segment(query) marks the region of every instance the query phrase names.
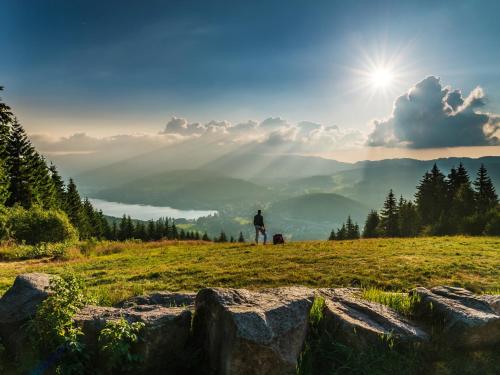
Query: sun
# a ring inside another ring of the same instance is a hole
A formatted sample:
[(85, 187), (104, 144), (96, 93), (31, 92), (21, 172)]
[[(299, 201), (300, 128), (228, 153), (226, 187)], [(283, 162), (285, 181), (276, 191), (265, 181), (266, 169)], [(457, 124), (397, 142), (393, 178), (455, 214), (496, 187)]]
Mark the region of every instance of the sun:
[(371, 85), (375, 88), (381, 89), (385, 89), (389, 88), (394, 81), (394, 73), (389, 70), (390, 69), (384, 68), (376, 68), (369, 74), (369, 78)]

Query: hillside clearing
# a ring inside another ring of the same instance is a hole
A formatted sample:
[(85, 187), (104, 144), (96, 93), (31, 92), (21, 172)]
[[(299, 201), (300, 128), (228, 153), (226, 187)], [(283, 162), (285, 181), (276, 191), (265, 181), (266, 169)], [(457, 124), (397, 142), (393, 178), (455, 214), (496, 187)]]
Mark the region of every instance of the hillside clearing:
[(0, 289), (2, 293), (11, 285), (16, 275), (28, 272), (45, 272), (59, 274), (70, 271), (84, 278), (88, 286), (96, 295), (100, 304), (112, 304), (122, 299), (154, 290), (193, 291), (206, 287), (262, 288), (292, 285), (301, 285), (316, 287), (361, 286), (393, 291), (406, 290), (418, 286), (453, 285), (467, 288), (475, 292), (490, 293), (500, 290), (500, 237), (466, 237), (458, 236), (403, 239), (367, 239), (351, 241), (318, 241), (289, 243), (283, 246), (243, 244), (229, 244), (194, 242), (115, 243), (111, 242), (96, 244), (90, 251), (90, 255), (83, 257), (75, 247), (66, 260), (43, 259), (22, 261), (0, 262)]

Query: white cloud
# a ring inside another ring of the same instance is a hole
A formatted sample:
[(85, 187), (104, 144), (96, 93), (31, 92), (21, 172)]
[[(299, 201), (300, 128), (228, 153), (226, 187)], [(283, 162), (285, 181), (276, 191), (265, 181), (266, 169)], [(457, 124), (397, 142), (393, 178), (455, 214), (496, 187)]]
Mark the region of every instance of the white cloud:
[(481, 87), (475, 88), (465, 99), (459, 90), (453, 90), (449, 87), (442, 87), (439, 77), (429, 76), (414, 86), (405, 94), (397, 98), (394, 104), (393, 112), (388, 119), (374, 122), (374, 128), (367, 141), (368, 146), (378, 146), (420, 148), (433, 148), (446, 147), (495, 145), (500, 144), (500, 139), (498, 135), (499, 124), (496, 115), (479, 112), (478, 110), (485, 105), (485, 94)]

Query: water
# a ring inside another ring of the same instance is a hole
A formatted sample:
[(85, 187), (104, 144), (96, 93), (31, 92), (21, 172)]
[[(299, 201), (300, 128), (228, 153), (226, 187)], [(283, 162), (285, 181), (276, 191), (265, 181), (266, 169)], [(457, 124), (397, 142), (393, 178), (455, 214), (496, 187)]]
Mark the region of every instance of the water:
[(99, 199), (89, 198), (90, 201), (95, 208), (99, 210), (102, 210), (105, 215), (117, 217), (121, 217), (125, 214), (130, 216), (135, 219), (144, 220), (156, 219), (166, 217), (178, 219), (182, 218), (187, 219), (196, 219), (200, 217), (211, 215), (218, 212), (214, 210), (181, 210), (168, 207), (163, 207), (147, 205), (133, 204), (128, 204), (103, 200)]

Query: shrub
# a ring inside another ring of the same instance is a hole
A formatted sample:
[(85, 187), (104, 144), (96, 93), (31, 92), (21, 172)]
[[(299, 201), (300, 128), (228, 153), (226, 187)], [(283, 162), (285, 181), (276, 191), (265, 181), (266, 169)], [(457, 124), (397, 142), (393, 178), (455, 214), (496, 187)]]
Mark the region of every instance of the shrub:
[(491, 216), (485, 228), (485, 234), (489, 235), (496, 236), (500, 235), (500, 210), (496, 210), (491, 212)]
[(105, 326), (100, 333), (98, 339), (100, 351), (106, 359), (105, 366), (107, 373), (121, 372), (133, 369), (135, 365), (141, 362), (142, 358), (138, 355), (133, 353), (133, 347), (139, 340), (139, 334), (145, 324), (141, 322), (136, 322), (130, 323), (122, 317), (120, 320), (107, 322)]
[(35, 349), (43, 356), (49, 353), (57, 353), (63, 357), (61, 363), (57, 366), (56, 373), (61, 374), (78, 374), (83, 372), (85, 355), (83, 350), (84, 346), (81, 341), (82, 332), (80, 328), (76, 326), (73, 321), (73, 316), (83, 307), (92, 301), (85, 292), (83, 281), (73, 275), (69, 274), (62, 277), (55, 277), (51, 279), (50, 284), (52, 293), (42, 303), (38, 309), (34, 318), (31, 322), (29, 327), (32, 332), (32, 338)]
[(8, 228), (7, 224), (8, 222), (8, 217), (7, 212), (8, 212), (4, 207), (0, 206), (0, 240), (3, 240), (8, 239), (8, 233), (9, 235)]
[(21, 207), (16, 207), (9, 210), (7, 225), (11, 236), (18, 242), (24, 242), (28, 244), (48, 243), (69, 241), (77, 239), (77, 231), (71, 224), (65, 213), (57, 210), (44, 210), (39, 207), (34, 207), (28, 210)]

